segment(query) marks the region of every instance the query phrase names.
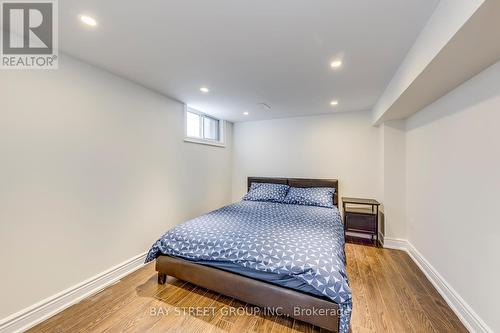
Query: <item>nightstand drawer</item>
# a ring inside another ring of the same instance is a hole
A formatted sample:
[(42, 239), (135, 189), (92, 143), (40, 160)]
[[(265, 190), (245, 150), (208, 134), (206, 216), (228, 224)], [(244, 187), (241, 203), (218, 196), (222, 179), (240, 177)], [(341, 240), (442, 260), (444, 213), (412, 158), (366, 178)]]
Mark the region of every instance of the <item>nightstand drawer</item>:
[(347, 212), (345, 215), (346, 226), (346, 230), (363, 232), (372, 233), (376, 233), (376, 215), (370, 215), (351, 213)]

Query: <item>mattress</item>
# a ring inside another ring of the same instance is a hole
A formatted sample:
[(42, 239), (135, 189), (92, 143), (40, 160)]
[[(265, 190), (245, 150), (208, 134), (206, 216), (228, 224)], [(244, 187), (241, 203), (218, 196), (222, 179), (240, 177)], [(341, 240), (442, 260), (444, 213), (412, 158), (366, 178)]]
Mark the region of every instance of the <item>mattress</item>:
[(346, 273), (344, 247), (344, 232), (338, 208), (329, 208), (268, 202), (242, 201), (221, 208), (177, 226), (163, 235), (151, 248), (147, 256), (146, 262), (153, 260), (161, 255), (167, 255), (207, 265), (315, 295), (325, 297), (338, 304), (340, 308), (340, 332), (348, 332), (349, 323), (352, 306), (352, 298)]

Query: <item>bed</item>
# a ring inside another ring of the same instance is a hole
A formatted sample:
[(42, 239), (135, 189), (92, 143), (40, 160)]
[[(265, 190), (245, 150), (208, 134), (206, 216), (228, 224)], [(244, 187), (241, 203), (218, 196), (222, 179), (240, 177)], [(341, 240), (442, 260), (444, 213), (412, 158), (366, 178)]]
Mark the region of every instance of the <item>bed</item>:
[(272, 202), (244, 201), (226, 206), (177, 226), (169, 231), (153, 244), (146, 261), (156, 260), (159, 284), (163, 284), (169, 275), (254, 305), (270, 309), (331, 331), (345, 333), (349, 331), (349, 324), (352, 307), (352, 300), (345, 268), (344, 239), (344, 230), (338, 209), (338, 180), (248, 177), (248, 189), (252, 183), (284, 184), (293, 187), (332, 187), (336, 189), (332, 199), (335, 207), (329, 208)]

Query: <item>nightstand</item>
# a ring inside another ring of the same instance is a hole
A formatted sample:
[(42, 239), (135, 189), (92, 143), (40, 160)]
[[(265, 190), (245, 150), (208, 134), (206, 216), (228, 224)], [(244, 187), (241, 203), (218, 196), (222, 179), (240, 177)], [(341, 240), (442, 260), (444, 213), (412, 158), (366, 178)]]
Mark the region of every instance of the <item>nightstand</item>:
[[(371, 199), (353, 198), (343, 197), (342, 199), (344, 216), (344, 229), (345, 233), (349, 232), (369, 235), (372, 242), (377, 246), (379, 245), (378, 232), (379, 206), (380, 204), (378, 201)], [(349, 236), (355, 238), (355, 236)]]

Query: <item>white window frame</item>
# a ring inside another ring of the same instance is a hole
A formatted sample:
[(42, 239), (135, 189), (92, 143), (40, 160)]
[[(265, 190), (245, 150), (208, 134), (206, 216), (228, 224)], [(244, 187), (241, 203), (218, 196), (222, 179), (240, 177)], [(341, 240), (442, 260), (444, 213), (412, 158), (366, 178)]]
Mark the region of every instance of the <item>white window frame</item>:
[[(184, 141), (186, 142), (193, 143), (202, 144), (220, 147), (226, 147), (225, 137), (226, 123), (224, 120), (216, 118), (212, 116), (197, 110), (185, 105), (184, 116)], [(201, 116), (201, 130), (202, 138), (190, 137), (187, 134), (187, 114), (188, 112), (197, 114)], [(203, 138), (204, 124), (204, 117), (210, 118), (216, 120), (218, 120), (219, 124), (219, 140), (212, 140)]]

